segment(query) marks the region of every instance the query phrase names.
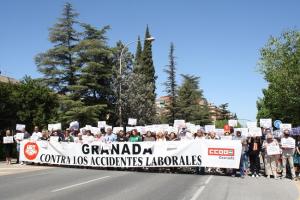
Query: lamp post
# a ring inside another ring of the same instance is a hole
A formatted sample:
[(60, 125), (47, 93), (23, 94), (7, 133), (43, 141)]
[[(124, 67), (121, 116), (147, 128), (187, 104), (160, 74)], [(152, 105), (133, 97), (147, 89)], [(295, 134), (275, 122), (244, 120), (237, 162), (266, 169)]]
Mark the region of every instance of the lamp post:
[[(139, 41), (136, 40), (131, 42), (130, 42), (126, 44), (125, 45), (122, 49), (120, 54), (119, 61), (119, 72), (120, 76), (119, 93), (119, 117), (120, 127), (122, 127), (122, 109), (121, 105), (122, 101), (121, 102), (122, 86), (122, 59), (124, 51), (129, 45), (135, 43)], [(141, 41), (148, 41), (152, 42), (156, 39), (154, 37), (151, 37), (147, 38)]]

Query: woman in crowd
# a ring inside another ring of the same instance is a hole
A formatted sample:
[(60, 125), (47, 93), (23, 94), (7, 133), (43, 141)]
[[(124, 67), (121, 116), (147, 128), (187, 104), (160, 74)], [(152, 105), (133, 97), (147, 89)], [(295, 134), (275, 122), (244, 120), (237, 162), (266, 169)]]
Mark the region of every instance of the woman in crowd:
[(167, 141), (163, 133), (164, 132), (159, 131), (158, 133), (157, 131), (156, 140), (157, 141)]
[(198, 130), (197, 131), (194, 135), (194, 139), (205, 139), (205, 135), (203, 130), (200, 129)]
[(155, 141), (155, 137), (153, 135), (151, 131), (147, 131), (144, 137), (143, 136), (143, 141)]
[[(269, 179), (272, 174), (276, 180), (277, 178), (277, 169), (276, 162), (280, 154), (279, 147), (279, 143), (274, 139), (272, 134), (270, 133), (269, 132), (266, 136), (266, 140), (263, 142), (262, 149), (264, 149), (265, 155), (265, 173)], [(277, 149), (278, 149), (278, 154), (274, 153), (269, 150), (270, 148)]]
[(169, 141), (177, 141), (178, 140), (177, 136), (175, 132), (171, 132), (169, 136)]
[(39, 139), (45, 141), (49, 141), (49, 135), (47, 130), (42, 130), (42, 137)]
[(128, 138), (126, 136), (124, 131), (122, 130), (121, 129), (117, 135), (117, 142), (127, 142), (128, 140)]
[(294, 155), (294, 159), (295, 173), (299, 175), (297, 176), (300, 177), (300, 138), (299, 134), (296, 138), (296, 146)]
[(254, 137), (250, 139), (249, 148), (249, 152), (250, 168), (252, 175), (252, 177), (259, 177), (260, 163), (259, 155), (261, 150), (261, 146), (260, 137)]
[(67, 142), (74, 142), (74, 139), (72, 135), (71, 137), (70, 131), (68, 128), (65, 132), (64, 136), (64, 140), (62, 141)]
[[(13, 152), (13, 147), (14, 143), (4, 143), (3, 146), (4, 153), (6, 158), (6, 163), (7, 165), (11, 165), (11, 161)], [(6, 130), (5, 136), (7, 137), (11, 137), (12, 135), (10, 131), (11, 130)]]
[(137, 130), (138, 129), (133, 129), (132, 132), (131, 136), (129, 137), (129, 141), (132, 142), (138, 142), (142, 141), (142, 139)]

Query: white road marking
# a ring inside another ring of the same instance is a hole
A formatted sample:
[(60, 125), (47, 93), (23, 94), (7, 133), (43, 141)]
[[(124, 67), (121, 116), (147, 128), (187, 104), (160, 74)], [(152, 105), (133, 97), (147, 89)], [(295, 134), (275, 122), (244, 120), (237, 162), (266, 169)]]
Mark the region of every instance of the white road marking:
[(205, 185), (200, 187), (196, 192), (191, 199), (192, 200), (196, 200), (198, 198), (205, 188), (205, 186), (210, 182), (213, 177), (211, 174), (207, 179), (204, 184), (205, 184)]
[(41, 174), (26, 175), (28, 176), (15, 177), (20, 179), (22, 178), (25, 178), (37, 176), (46, 175), (51, 173), (40, 173)]
[(82, 185), (86, 184), (99, 180), (111, 177), (109, 176), (105, 176), (103, 177), (99, 177), (101, 178), (94, 179), (84, 182), (75, 184), (61, 188), (50, 191), (52, 192), (56, 192), (61, 191), (67, 189), (68, 189)]

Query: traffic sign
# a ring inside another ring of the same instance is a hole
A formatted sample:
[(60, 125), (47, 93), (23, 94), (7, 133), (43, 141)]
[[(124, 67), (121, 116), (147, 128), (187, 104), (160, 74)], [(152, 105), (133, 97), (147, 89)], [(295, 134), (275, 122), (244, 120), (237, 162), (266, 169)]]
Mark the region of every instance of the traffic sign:
[(275, 126), (278, 130), (280, 128), (280, 124), (282, 124), (282, 121), (278, 120), (275, 120), (274, 123), (274, 128)]

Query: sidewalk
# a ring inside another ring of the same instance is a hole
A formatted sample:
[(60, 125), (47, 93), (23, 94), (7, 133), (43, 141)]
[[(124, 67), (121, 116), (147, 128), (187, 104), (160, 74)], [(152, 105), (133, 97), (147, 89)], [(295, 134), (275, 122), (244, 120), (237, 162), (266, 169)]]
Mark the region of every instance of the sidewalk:
[(29, 165), (23, 164), (25, 165), (15, 164), (17, 160), (12, 160), (12, 165), (7, 165), (5, 161), (0, 161), (0, 176), (13, 174), (17, 174), (21, 173), (30, 172), (36, 171), (43, 170), (51, 168), (52, 167), (47, 166), (43, 166), (28, 164)]

